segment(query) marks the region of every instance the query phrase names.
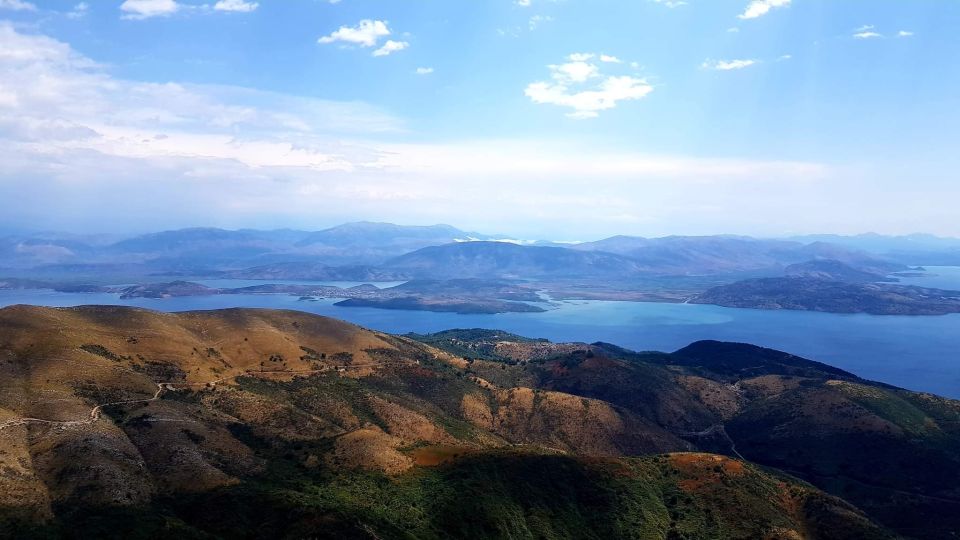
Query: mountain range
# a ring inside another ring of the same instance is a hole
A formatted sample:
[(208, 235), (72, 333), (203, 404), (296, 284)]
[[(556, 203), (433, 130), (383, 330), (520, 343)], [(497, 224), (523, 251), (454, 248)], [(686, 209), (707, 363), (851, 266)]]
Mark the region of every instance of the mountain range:
[[(930, 237), (858, 237), (822, 236), (784, 240), (759, 239), (739, 236), (668, 237), (652, 238), (617, 236), (600, 241), (566, 245), (507, 241), (491, 242), (503, 237), (461, 230), (448, 225), (403, 226), (386, 223), (357, 222), (314, 232), (285, 229), (268, 231), (198, 228), (159, 232), (118, 240), (107, 237), (49, 233), (0, 236), (0, 273), (6, 277), (55, 278), (172, 276), (363, 280), (400, 278), (431, 278), (492, 277), (478, 274), (495, 267), (496, 276), (516, 275), (530, 269), (543, 276), (736, 275), (747, 277), (769, 277), (780, 275), (787, 266), (812, 260), (830, 259), (880, 274), (904, 269), (906, 264), (924, 264), (928, 261), (949, 261), (960, 252), (960, 241)], [(441, 271), (445, 262), (470, 275)]]

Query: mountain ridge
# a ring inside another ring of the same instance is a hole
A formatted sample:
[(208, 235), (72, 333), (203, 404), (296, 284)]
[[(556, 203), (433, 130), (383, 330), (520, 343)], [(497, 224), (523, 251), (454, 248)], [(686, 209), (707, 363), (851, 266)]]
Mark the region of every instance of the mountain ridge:
[[(641, 522), (655, 537), (712, 532), (708, 514), (751, 537), (804, 533), (832, 537), (822, 524), (828, 514), (836, 531), (858, 531), (861, 538), (891, 537), (869, 520), (922, 532), (919, 537), (934, 538), (954, 526), (960, 497), (944, 479), (960, 469), (960, 404), (865, 381), (842, 370), (780, 352), (739, 344), (698, 342), (675, 353), (637, 353), (602, 344), (555, 343), (490, 331), (455, 330), (434, 336), (392, 336), (323, 317), (291, 311), (240, 309), (169, 314), (119, 307), (44, 308), (17, 306), (0, 309), (0, 373), (6, 389), (0, 396), (0, 471), (0, 514), (21, 524), (78, 525), (92, 532), (100, 522), (120, 534), (129, 521), (176, 523), (183, 531), (233, 537), (239, 533), (215, 508), (246, 516), (240, 522), (300, 536), (322, 521), (337, 531), (371, 530), (380, 537), (401, 537), (399, 523), (413, 523), (427, 538), (462, 530), (434, 514), (406, 514), (403, 501), (447, 500), (433, 488), (465, 489), (457, 477), (489, 494), (505, 488), (488, 472), (504, 466), (537, 472), (511, 479), (554, 500), (590, 500), (596, 488), (628, 506), (601, 504), (592, 523), (586, 515), (555, 513), (560, 508), (509, 490), (493, 500), (478, 495), (475, 513), (490, 537), (533, 525), (524, 518), (495, 519), (505, 511), (540, 508), (563, 537), (582, 537), (589, 526), (614, 534), (618, 520), (639, 518), (623, 508), (643, 509)], [(862, 507), (870, 518), (844, 502), (788, 477), (738, 460), (740, 454), (761, 465), (780, 467)], [(872, 469), (877, 462), (857, 463), (864, 443), (892, 464), (917, 454), (924, 458), (899, 468)], [(896, 512), (898, 493), (911, 493), (911, 513)], [(853, 488), (864, 482), (887, 486), (871, 495)], [(299, 516), (284, 524), (270, 516)], [(790, 427), (789, 418), (799, 418), (803, 429)], [(775, 497), (750, 498), (757, 493), (778, 493)], [(824, 463), (836, 471), (824, 477)], [(210, 509), (199, 516), (189, 508)]]

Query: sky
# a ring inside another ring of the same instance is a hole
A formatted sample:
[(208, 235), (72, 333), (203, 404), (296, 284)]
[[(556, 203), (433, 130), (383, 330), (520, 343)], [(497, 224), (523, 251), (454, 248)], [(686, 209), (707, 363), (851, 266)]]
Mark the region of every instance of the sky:
[(448, 223), (469, 230), (557, 240), (589, 240), (612, 235), (741, 234), (772, 236), (811, 233), (929, 233), (958, 236), (960, 91), (960, 0), (129, 0), (77, 1), (0, 0), (0, 229), (130, 233), (193, 226), (318, 229), (355, 219), (414, 224)]

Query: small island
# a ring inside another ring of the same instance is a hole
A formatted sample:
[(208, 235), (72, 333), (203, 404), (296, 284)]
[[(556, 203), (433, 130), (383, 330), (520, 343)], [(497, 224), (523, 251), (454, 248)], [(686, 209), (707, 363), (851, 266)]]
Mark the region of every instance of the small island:
[(797, 310), (839, 313), (864, 313), (878, 315), (942, 315), (960, 312), (960, 291), (953, 291), (887, 283), (847, 283), (839, 281), (805, 277), (784, 277), (750, 279), (712, 288), (692, 298), (689, 303), (720, 305), (726, 307), (764, 309), (769, 310)]
[(451, 312), (461, 314), (492, 314), (513, 312), (518, 313), (535, 313), (547, 311), (544, 308), (522, 302), (507, 301), (494, 299), (465, 299), (451, 298), (429, 299), (414, 297), (402, 297), (398, 298), (372, 299), (348, 299), (333, 304), (342, 307), (366, 307), (396, 310), (409, 310), (443, 312)]

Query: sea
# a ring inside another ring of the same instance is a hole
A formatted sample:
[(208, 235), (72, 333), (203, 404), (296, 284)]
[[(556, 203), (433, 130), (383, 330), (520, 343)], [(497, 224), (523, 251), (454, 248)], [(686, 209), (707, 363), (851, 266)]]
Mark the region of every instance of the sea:
[[(462, 314), (335, 306), (336, 299), (305, 301), (294, 295), (252, 294), (154, 299), (120, 299), (118, 294), (94, 293), (65, 293), (48, 290), (0, 290), (0, 306), (27, 304), (47, 306), (122, 305), (172, 312), (242, 307), (298, 310), (338, 318), (372, 329), (396, 334), (433, 332), (456, 328), (483, 328), (504, 330), (521, 335), (565, 342), (606, 342), (634, 350), (673, 351), (697, 340), (720, 340), (750, 343), (787, 352), (833, 365), (866, 378), (913, 390), (960, 399), (960, 314), (937, 316), (888, 316), (728, 308), (710, 305), (608, 301), (561, 301), (544, 313)], [(928, 267), (923, 276), (900, 279), (905, 284), (960, 290), (960, 267)], [(198, 281), (212, 287), (241, 287), (278, 281), (228, 280)], [(308, 282), (319, 285), (353, 286), (360, 283), (332, 282)], [(381, 287), (397, 283), (379, 283)]]

